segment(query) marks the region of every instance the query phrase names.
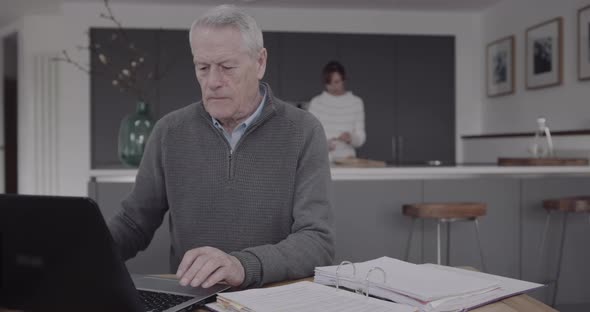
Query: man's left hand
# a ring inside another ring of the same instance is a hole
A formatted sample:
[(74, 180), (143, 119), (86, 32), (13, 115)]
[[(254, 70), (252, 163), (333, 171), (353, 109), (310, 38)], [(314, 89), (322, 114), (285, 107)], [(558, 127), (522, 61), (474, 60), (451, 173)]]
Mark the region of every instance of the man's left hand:
[(239, 286), (243, 283), (245, 276), (245, 272), (243, 267), (238, 259), (216, 248), (210, 247), (201, 247), (187, 251), (184, 256), (180, 264), (176, 275), (180, 280), (180, 284), (184, 286), (189, 286), (196, 287), (200, 286), (207, 288), (219, 283), (223, 283), (235, 287)]

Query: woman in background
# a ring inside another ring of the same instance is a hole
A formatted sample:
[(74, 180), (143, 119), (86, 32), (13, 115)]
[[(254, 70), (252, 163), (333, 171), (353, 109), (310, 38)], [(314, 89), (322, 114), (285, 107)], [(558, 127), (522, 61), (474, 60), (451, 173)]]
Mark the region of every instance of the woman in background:
[(356, 153), (355, 148), (361, 147), (365, 140), (366, 136), (365, 132), (364, 109), (363, 100), (345, 88), (346, 75), (344, 67), (338, 62), (332, 61), (325, 65), (323, 71), (323, 79), (325, 86), (325, 90), (321, 94), (314, 97), (311, 101), (309, 107), (309, 111), (319, 119), (323, 126), (327, 137), (330, 151), (329, 155), (331, 161), (346, 158), (356, 157)]

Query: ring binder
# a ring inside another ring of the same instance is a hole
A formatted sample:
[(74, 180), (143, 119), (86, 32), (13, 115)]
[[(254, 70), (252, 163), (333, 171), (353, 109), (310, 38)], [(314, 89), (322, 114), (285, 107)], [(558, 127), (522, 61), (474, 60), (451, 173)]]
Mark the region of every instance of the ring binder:
[[(342, 262), (340, 266), (336, 265), (315, 268), (314, 282), (328, 286), (334, 286), (338, 279), (338, 286), (352, 293), (348, 295), (346, 292), (333, 289), (335, 297), (346, 297), (355, 298), (354, 293), (358, 294), (361, 299), (359, 304), (371, 302), (377, 299), (389, 300), (399, 304), (411, 306), (406, 312), (427, 311), (462, 311), (474, 308), (531, 290), (541, 287), (543, 285), (483, 273), (467, 271), (462, 269), (430, 264), (424, 264), (418, 265), (387, 257), (383, 257), (367, 261), (354, 263), (356, 277), (352, 276), (350, 269), (344, 267), (350, 262)], [(376, 309), (362, 309), (366, 311), (375, 311)], [(329, 309), (316, 309), (316, 311), (323, 311)], [(382, 311), (395, 311), (391, 309)]]
[(349, 261), (343, 261), (336, 267), (336, 276), (335, 287), (339, 290), (340, 282), (340, 277), (339, 272), (341, 267), (345, 265), (352, 265), (353, 269), (353, 278), (358, 288), (353, 291), (359, 294), (363, 294), (368, 297), (369, 295), (370, 281), (370, 277), (371, 273), (375, 270), (382, 272), (383, 278), (383, 283), (386, 283), (387, 279), (385, 270), (378, 266), (372, 267), (367, 273), (365, 277), (365, 286), (363, 291), (362, 282), (357, 279), (356, 274), (356, 268), (355, 264)]
[(369, 296), (370, 283), (370, 279), (369, 278), (371, 273), (375, 270), (377, 270), (383, 273), (383, 283), (386, 284), (387, 280), (387, 278), (385, 270), (380, 267), (376, 266), (374, 267), (373, 267), (367, 272), (365, 280), (366, 285), (365, 292), (365, 296)]
[(352, 265), (353, 267), (353, 276), (356, 280), (356, 268), (355, 264), (349, 261), (342, 261), (338, 266), (336, 270), (336, 281), (335, 285), (338, 290), (339, 288), (339, 271), (341, 267), (342, 266), (348, 264)]

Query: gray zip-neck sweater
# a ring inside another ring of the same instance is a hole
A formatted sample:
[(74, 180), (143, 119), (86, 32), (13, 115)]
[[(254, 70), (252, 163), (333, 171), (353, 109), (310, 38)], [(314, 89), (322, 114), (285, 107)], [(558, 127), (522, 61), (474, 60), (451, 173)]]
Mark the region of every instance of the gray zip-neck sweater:
[(111, 233), (124, 259), (129, 259), (148, 246), (156, 229), (160, 226), (166, 212), (170, 212), (171, 256), (171, 272), (175, 272), (185, 252), (196, 247), (211, 246), (236, 256), (242, 264), (246, 274), (242, 287), (260, 286), (267, 283), (311, 276), (315, 267), (332, 264), (334, 253), (333, 220), (329, 198), (330, 176), (326, 138), (321, 124), (309, 113), (294, 107), (274, 97), (270, 88), (266, 85), (268, 91), (262, 113), (246, 131), (232, 152), (222, 133), (213, 124), (201, 101), (170, 113), (156, 123), (149, 140), (132, 191), (122, 203), (122, 209), (108, 222)]

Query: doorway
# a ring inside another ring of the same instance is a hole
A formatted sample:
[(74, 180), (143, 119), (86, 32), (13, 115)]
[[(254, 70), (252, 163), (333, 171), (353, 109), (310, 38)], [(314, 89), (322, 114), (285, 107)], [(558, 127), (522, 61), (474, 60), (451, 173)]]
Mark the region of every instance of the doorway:
[(4, 176), (2, 177), (4, 181), (4, 192), (16, 194), (18, 191), (18, 161), (17, 154), (18, 150), (17, 141), (17, 133), (18, 91), (18, 34), (14, 33), (6, 36), (2, 39), (3, 71), (3, 96), (1, 109), (3, 109), (2, 128), (0, 131), (3, 135), (0, 136), (0, 154), (3, 154), (3, 164), (0, 165), (4, 170)]

